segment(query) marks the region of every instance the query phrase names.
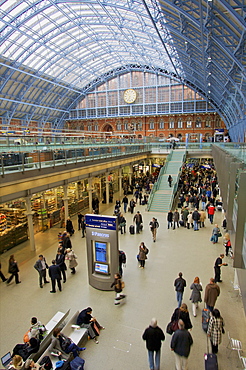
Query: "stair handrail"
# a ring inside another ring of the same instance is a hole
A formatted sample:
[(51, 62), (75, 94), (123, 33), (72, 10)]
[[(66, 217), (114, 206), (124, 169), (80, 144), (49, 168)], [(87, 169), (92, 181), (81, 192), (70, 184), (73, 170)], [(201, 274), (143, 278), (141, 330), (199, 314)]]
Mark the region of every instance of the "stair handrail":
[(169, 205), (169, 209), (172, 209), (173, 204), (174, 194), (176, 194), (177, 189), (178, 187), (180, 176), (182, 172), (182, 163), (184, 162), (186, 155), (186, 150), (183, 155), (181, 164), (177, 177), (177, 179), (173, 187), (173, 190), (171, 196)]
[(171, 150), (166, 159), (164, 166), (161, 168), (157, 181), (155, 182), (150, 194), (147, 205), (147, 211), (149, 211), (153, 200), (154, 195), (157, 190), (159, 190), (161, 180), (162, 176), (166, 173), (166, 171), (168, 164), (171, 159), (173, 150)]

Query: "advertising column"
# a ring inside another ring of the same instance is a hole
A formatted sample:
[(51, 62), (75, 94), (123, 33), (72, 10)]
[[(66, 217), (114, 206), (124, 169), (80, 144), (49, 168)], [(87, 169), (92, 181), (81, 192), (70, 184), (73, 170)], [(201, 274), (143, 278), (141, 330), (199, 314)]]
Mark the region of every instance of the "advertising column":
[(111, 285), (114, 280), (114, 274), (119, 272), (118, 233), (118, 222), (117, 217), (92, 214), (85, 215), (86, 227), (87, 260), (88, 264), (88, 270), (89, 284), (95, 288), (101, 290), (112, 290)]

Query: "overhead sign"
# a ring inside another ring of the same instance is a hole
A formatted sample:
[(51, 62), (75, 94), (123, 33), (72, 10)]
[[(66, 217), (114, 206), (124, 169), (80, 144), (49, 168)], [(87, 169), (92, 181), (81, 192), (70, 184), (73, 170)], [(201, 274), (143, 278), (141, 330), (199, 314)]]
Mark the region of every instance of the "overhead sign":
[(116, 225), (116, 218), (115, 216), (95, 215), (87, 214), (89, 215), (85, 215), (86, 227), (87, 228), (94, 228), (108, 230), (116, 230), (117, 226)]

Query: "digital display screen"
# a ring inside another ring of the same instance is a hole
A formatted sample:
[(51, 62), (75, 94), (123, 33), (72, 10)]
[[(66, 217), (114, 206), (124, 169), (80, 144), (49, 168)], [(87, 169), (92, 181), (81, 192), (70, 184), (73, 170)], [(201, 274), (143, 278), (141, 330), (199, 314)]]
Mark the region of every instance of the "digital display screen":
[(107, 263), (107, 243), (95, 241), (95, 259), (98, 263), (99, 262)]
[(104, 274), (108, 274), (109, 272), (109, 266), (107, 264), (95, 263), (95, 272)]

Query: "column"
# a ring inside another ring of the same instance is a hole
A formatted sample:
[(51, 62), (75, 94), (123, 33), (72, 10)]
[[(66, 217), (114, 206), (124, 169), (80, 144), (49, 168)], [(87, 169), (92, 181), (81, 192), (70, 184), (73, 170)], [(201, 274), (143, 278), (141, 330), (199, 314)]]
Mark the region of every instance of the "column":
[(122, 168), (119, 168), (118, 173), (119, 187), (119, 194), (121, 197), (122, 193), (122, 177), (123, 179), (122, 172)]
[(150, 158), (149, 163), (149, 173), (152, 174), (152, 162)]
[(27, 211), (26, 212), (28, 224), (29, 236), (31, 251), (35, 251), (36, 250), (35, 245), (34, 233), (33, 222), (33, 212), (31, 206), (31, 196), (29, 196), (25, 198), (26, 206)]
[(144, 159), (143, 163), (144, 161), (143, 168), (143, 173), (145, 176), (146, 172), (146, 167), (147, 163), (145, 159)]
[(106, 204), (109, 204), (109, 183), (110, 183), (108, 179), (109, 173), (110, 172), (106, 172)]
[(88, 186), (89, 202), (89, 213), (92, 213), (92, 194), (93, 190), (92, 183), (92, 179), (90, 176), (88, 179)]
[(132, 175), (133, 173), (131, 163), (129, 166), (129, 185), (133, 184), (132, 183)]
[(64, 203), (65, 219), (65, 224), (66, 226), (66, 221), (69, 216), (68, 207), (68, 199), (69, 201), (68, 194), (68, 185), (66, 184), (67, 185), (63, 185), (63, 189), (64, 195), (63, 199)]

